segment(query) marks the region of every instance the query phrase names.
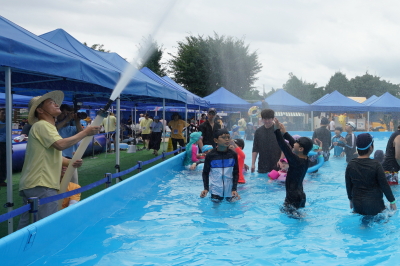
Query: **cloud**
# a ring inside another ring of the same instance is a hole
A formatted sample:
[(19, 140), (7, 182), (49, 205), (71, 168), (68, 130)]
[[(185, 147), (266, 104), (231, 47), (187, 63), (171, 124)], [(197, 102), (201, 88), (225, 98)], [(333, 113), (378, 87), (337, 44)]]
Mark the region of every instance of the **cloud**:
[[(395, 83), (400, 83), (398, 74), (400, 54), (396, 45), (399, 41), (400, 18), (396, 12), (400, 4), (395, 1), (282, 1), (219, 1), (212, 0), (195, 1), (178, 1), (178, 2), (156, 37), (157, 41), (164, 46), (166, 52), (174, 53), (177, 42), (182, 40), (189, 34), (211, 35), (215, 32), (221, 35), (229, 35), (245, 39), (252, 51), (257, 50), (263, 67), (255, 86), (269, 88), (281, 88), (288, 78), (288, 73), (291, 72), (309, 82), (315, 82), (320, 86), (324, 86), (335, 72), (339, 70), (346, 74), (348, 78), (364, 74), (367, 70)], [(109, 0), (83, 1), (74, 0), (64, 1), (39, 0), (35, 1), (8, 1), (2, 4), (2, 15), (14, 22), (38, 35), (61, 27), (82, 42), (105, 44), (105, 48), (118, 53), (123, 57), (131, 59), (143, 36), (147, 36), (165, 8), (166, 1), (147, 1)]]

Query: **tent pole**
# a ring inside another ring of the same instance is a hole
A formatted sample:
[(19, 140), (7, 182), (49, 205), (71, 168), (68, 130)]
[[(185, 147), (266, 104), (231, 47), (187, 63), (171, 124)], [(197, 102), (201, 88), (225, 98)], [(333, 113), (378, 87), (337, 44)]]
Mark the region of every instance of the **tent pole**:
[(370, 113), (368, 110), (367, 117), (367, 130), (369, 133), (369, 129), (370, 127), (369, 128), (370, 118)]
[(165, 130), (166, 124), (165, 120), (166, 122), (165, 117), (165, 98), (163, 98), (163, 152), (165, 152)]
[(199, 111), (198, 122), (198, 126), (200, 126), (201, 113), (200, 106), (199, 107)]
[(314, 124), (313, 110), (312, 112), (311, 110), (311, 131), (315, 130), (313, 129), (314, 127), (313, 123)]
[[(116, 173), (118, 173), (119, 172), (120, 156), (119, 142), (120, 132), (121, 111), (120, 110), (120, 98), (118, 97), (116, 101), (117, 108), (116, 106), (117, 120), (116, 131), (114, 143), (115, 145), (114, 144), (116, 155)], [(117, 179), (116, 177), (116, 183), (120, 182), (119, 181), (118, 177)]]
[(185, 139), (187, 143), (188, 135), (188, 128), (187, 119), (188, 121), (187, 116), (187, 103), (185, 103), (185, 122), (187, 126), (186, 131), (186, 138)]
[(133, 118), (133, 108), (131, 108), (131, 128), (132, 130), (131, 137), (133, 137), (133, 124), (134, 126), (133, 121), (134, 121)]
[[(11, 68), (6, 66), (5, 71), (5, 81), (6, 103), (6, 158), (6, 162), (7, 176), (6, 174), (7, 182), (7, 201), (6, 205), (7, 207), (7, 211), (10, 212), (13, 210), (13, 193), (12, 170), (12, 104), (11, 81)], [(13, 217), (8, 220), (8, 234), (13, 233)]]
[[(136, 144), (136, 126), (137, 128), (136, 119), (137, 113), (136, 104), (135, 106), (135, 116), (134, 117), (135, 125), (134, 129), (135, 127), (135, 134), (134, 132), (135, 135), (133, 137), (135, 138), (135, 142)], [(133, 132), (132, 133), (133, 135)]]

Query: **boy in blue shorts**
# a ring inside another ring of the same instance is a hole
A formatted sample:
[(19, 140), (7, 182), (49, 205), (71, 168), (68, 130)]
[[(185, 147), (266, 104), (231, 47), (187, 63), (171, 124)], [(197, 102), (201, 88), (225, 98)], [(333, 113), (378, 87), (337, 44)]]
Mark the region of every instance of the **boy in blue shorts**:
[(334, 157), (344, 156), (343, 155), (343, 147), (336, 145), (336, 147), (333, 143), (339, 143), (344, 144), (341, 140), (340, 142), (340, 138), (342, 138), (341, 133), (343, 132), (343, 128), (341, 127), (336, 127), (335, 130), (335, 136), (333, 136), (332, 141), (331, 140), (332, 144), (329, 150), (334, 149)]

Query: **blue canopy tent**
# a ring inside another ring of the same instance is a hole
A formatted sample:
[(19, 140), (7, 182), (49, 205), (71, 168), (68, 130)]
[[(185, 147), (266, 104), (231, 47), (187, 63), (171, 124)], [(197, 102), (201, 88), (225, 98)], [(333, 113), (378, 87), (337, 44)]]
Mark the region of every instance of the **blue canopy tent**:
[[(127, 62), (115, 54), (109, 55), (104, 55), (105, 53), (96, 51), (84, 45), (62, 29), (56, 29), (56, 30), (40, 35), (40, 37), (66, 50), (84, 60), (85, 59), (99, 66), (113, 71), (118, 74), (118, 78), (126, 67), (129, 66)], [(139, 71), (137, 71), (131, 82), (128, 85), (121, 96), (121, 101), (128, 105), (129, 101), (152, 103), (160, 102), (160, 100), (154, 101), (154, 98), (158, 99), (165, 98), (167, 100), (176, 100), (171, 102), (186, 102), (186, 94), (171, 88), (161, 85), (144, 75)], [(142, 82), (145, 86), (141, 86), (136, 82), (138, 81)], [(136, 96), (133, 98), (126, 95), (126, 94)], [(114, 88), (116, 82), (111, 88)], [(165, 97), (160, 97), (161, 94)]]
[[(329, 94), (325, 95), (318, 100), (311, 104), (312, 112), (312, 119), (313, 117), (313, 111), (332, 112), (351, 112), (355, 113), (362, 112), (368, 112), (368, 107), (349, 98), (343, 95), (336, 90)], [(313, 127), (313, 118), (312, 120), (312, 129)]]
[(290, 112), (294, 111), (299, 112), (310, 112), (311, 108), (310, 104), (308, 104), (298, 99), (282, 89), (278, 89), (275, 93), (266, 98), (265, 100), (269, 105), (269, 107), (275, 111), (283, 111)]
[(367, 104), (368, 108), (368, 126), (369, 124), (370, 116), (370, 112), (384, 112), (389, 113), (400, 112), (400, 99), (392, 95), (388, 92), (387, 92), (382, 95), (371, 101)]
[(210, 102), (210, 107), (216, 108), (218, 112), (218, 110), (224, 110), (228, 111), (235, 110), (248, 110), (252, 105), (246, 101), (237, 96), (223, 87), (222, 87), (217, 90), (211, 94), (203, 98), (206, 100)]
[[(12, 102), (11, 88), (20, 94), (32, 96), (40, 95), (53, 90), (62, 90), (65, 94), (65, 100), (70, 101), (74, 99), (78, 101), (108, 101), (112, 92), (120, 77), (120, 72), (108, 68), (83, 58), (37, 36), (6, 19), (0, 16), (0, 72), (4, 72), (4, 75), (0, 75), (0, 90), (5, 90), (6, 96), (6, 129), (7, 141), (6, 145), (7, 155), (7, 200), (10, 204), (7, 211), (12, 211), (13, 194), (12, 185), (12, 163), (11, 158), (12, 146), (11, 142)], [(148, 82), (135, 77), (129, 83), (121, 96), (121, 99), (133, 100), (144, 99), (142, 100), (160, 99), (160, 94), (165, 99), (172, 102), (186, 102), (186, 94), (155, 83)], [(10, 218), (9, 227), (9, 233), (13, 232), (13, 224)]]
[(336, 90), (327, 96), (324, 96), (315, 102), (311, 104), (311, 110), (314, 111), (340, 112), (364, 112), (368, 111), (368, 107), (349, 98), (343, 95)]
[(375, 95), (372, 95), (372, 96), (363, 102), (361, 102), (363, 103), (361, 104), (368, 105), (376, 99), (379, 98)]

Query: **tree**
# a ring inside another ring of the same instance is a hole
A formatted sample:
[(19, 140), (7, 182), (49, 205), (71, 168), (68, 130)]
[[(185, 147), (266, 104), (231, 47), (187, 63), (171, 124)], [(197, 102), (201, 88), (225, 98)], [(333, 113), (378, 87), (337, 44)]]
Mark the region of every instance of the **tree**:
[(83, 44), (94, 50), (98, 50), (99, 51), (108, 53), (112, 52), (109, 50), (105, 50), (103, 47), (105, 46), (102, 44), (93, 44), (93, 45), (89, 47), (89, 46), (85, 41)]
[(161, 45), (159, 46), (157, 42), (153, 39), (150, 34), (147, 38), (145, 37), (142, 38), (142, 42), (138, 46), (140, 56), (139, 60), (139, 64), (138, 68), (140, 69), (144, 67), (147, 67), (155, 73), (161, 77), (166, 75), (166, 69), (161, 62), (163, 54), (163, 46)]
[(293, 96), (305, 102), (310, 104), (317, 100), (323, 96), (325, 92), (324, 93), (323, 87), (315, 87), (318, 85), (315, 83), (307, 83), (307, 82), (297, 78), (293, 73), (289, 73), (289, 80), (284, 84), (283, 85), (283, 89)]
[(190, 91), (202, 97), (210, 94), (221, 87), (224, 87), (239, 97), (243, 97), (251, 91), (255, 91), (254, 82), (258, 79), (256, 76), (261, 70), (262, 66), (258, 59), (257, 51), (251, 52), (249, 46), (245, 44), (244, 39), (239, 39), (229, 36), (219, 36), (216, 32), (213, 36), (204, 37), (199, 35), (195, 36), (191, 35), (186, 37), (184, 41), (179, 41), (176, 55), (170, 54), (172, 58), (168, 63), (172, 73), (176, 82), (182, 84)]
[(325, 92), (327, 93), (331, 93), (336, 90), (342, 94), (346, 96), (354, 96), (354, 91), (352, 85), (348, 79), (347, 79), (346, 75), (338, 71), (331, 77), (328, 83), (325, 88)]
[(399, 93), (400, 89), (399, 85), (393, 84), (384, 80), (380, 80), (380, 77), (371, 75), (367, 72), (362, 76), (357, 76), (349, 81), (354, 88), (354, 96), (366, 97), (368, 98), (375, 94), (376, 96), (380, 96), (386, 92), (388, 92), (397, 97), (399, 97)]

